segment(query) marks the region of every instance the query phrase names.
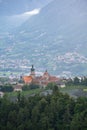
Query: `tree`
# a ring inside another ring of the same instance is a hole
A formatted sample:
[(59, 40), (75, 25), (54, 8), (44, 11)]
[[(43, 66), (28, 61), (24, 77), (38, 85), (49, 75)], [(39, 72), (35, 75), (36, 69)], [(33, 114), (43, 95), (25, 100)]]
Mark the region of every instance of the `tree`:
[(74, 85), (79, 85), (80, 81), (78, 77), (75, 77), (74, 80)]
[(10, 85), (1, 85), (0, 87), (0, 91), (5, 92), (12, 92), (13, 91), (13, 87)]
[(48, 83), (46, 89), (52, 89), (53, 91), (53, 89), (56, 84), (52, 82), (50, 83)]
[(59, 91), (59, 89), (57, 85), (54, 85), (53, 90), (53, 94), (57, 94)]

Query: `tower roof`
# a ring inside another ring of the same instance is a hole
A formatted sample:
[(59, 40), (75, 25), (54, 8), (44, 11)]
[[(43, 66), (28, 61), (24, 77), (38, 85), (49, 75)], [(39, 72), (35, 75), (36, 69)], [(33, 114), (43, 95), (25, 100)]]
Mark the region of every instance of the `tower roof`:
[(49, 74), (47, 70), (46, 70), (43, 75), (45, 75), (49, 76)]
[(31, 71), (35, 71), (33, 64), (31, 70)]

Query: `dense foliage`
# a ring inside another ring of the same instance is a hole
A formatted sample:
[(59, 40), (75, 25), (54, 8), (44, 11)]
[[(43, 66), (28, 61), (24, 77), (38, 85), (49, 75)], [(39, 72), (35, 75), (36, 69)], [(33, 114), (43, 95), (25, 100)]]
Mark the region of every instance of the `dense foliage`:
[(70, 79), (72, 78), (68, 79), (68, 80), (66, 84), (66, 85), (70, 85), (68, 86), (73, 85), (80, 85), (87, 86), (87, 77), (77, 78), (79, 77), (74, 77), (74, 79)]
[(8, 84), (9, 85), (0, 85), (0, 91), (5, 92), (12, 92), (13, 91), (13, 87), (12, 86)]
[(9, 78), (5, 77), (0, 77), (0, 83), (4, 83), (9, 81)]
[(30, 97), (27, 99), (25, 99), (19, 92), (17, 99), (19, 99), (15, 102), (11, 102), (5, 97), (2, 99), (0, 99), (0, 130), (87, 130), (87, 98), (79, 98), (75, 100), (71, 98), (66, 94), (64, 94), (60, 93), (56, 86), (55, 88), (54, 86), (53, 94), (51, 95), (45, 96), (41, 96), (37, 95), (32, 97)]
[(35, 89), (39, 88), (39, 85), (31, 84), (29, 85), (25, 84), (22, 88), (23, 91), (32, 90), (30, 89)]

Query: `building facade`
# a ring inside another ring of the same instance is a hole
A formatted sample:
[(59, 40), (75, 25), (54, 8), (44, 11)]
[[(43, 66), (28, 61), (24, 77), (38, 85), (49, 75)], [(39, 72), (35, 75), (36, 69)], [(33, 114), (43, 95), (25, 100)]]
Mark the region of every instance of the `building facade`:
[(24, 76), (23, 79), (24, 83), (27, 84), (31, 84), (32, 83), (40, 86), (45, 87), (50, 83), (55, 83), (60, 82), (60, 79), (58, 77), (50, 75), (47, 70), (44, 72), (42, 76), (36, 76), (34, 67), (32, 64), (31, 71), (31, 72), (29, 76)]

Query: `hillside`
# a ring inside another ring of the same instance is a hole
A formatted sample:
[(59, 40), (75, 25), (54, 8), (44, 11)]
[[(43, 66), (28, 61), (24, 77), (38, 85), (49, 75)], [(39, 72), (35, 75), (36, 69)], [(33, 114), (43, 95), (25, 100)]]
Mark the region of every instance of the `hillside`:
[[(87, 73), (87, 51), (86, 53), (87, 47), (87, 36), (86, 38), (87, 30), (87, 4), (86, 0), (71, 0), (73, 1), (67, 0), (62, 1), (56, 0), (54, 0), (54, 1), (50, 3), (45, 7), (41, 10), (39, 14), (31, 18), (24, 23), (19, 27), (14, 30), (16, 31), (12, 30), (11, 33), (7, 36), (11, 38), (10, 39), (8, 43), (7, 51), (5, 51), (5, 53), (8, 57), (9, 64), (11, 61), (11, 59), (17, 60), (19, 59), (21, 65), (24, 66), (30, 66), (33, 62), (37, 68), (37, 70), (42, 71), (46, 69), (52, 73), (58, 75), (69, 75), (67, 76), (76, 75), (86, 75)], [(18, 66), (20, 71), (22, 69), (16, 64), (17, 69), (18, 68)], [(23, 60), (27, 60), (25, 64)]]
[(51, 1), (53, 0), (45, 0), (47, 1), (39, 0), (0, 0), (0, 16), (7, 16), (20, 14), (25, 12), (30, 11), (36, 8), (42, 8), (43, 7)]
[(0, 33), (5, 32), (5, 33), (8, 32), (13, 29), (18, 27), (19, 26), (25, 21), (29, 18), (29, 14), (26, 15), (26, 13), (28, 13), (36, 9), (40, 9), (44, 7), (50, 2), (53, 0), (45, 0), (47, 1), (39, 0), (21, 0), (23, 1), (19, 0), (6, 0), (8, 1), (4, 0), (1, 0), (0, 3), (0, 20), (1, 18), (0, 25)]

